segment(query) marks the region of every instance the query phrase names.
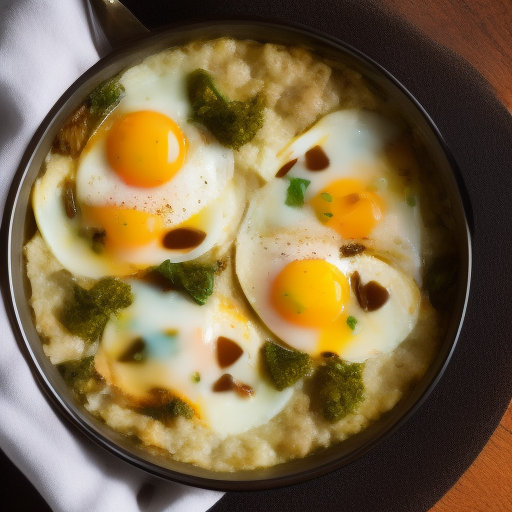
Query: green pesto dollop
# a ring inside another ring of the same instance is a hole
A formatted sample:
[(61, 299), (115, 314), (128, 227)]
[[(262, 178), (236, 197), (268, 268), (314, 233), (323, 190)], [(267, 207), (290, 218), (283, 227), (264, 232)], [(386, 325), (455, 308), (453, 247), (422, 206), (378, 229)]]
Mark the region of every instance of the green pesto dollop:
[(153, 418), (164, 423), (164, 424), (180, 416), (190, 420), (194, 415), (194, 409), (188, 404), (179, 398), (164, 390), (159, 390), (157, 400), (153, 404), (144, 406), (138, 409), (140, 413)]
[(99, 375), (95, 372), (94, 360), (94, 356), (90, 356), (79, 360), (66, 361), (57, 365), (57, 369), (67, 385), (77, 396), (81, 396), (89, 390), (89, 385), (90, 381)]
[(76, 159), (80, 154), (91, 134), (98, 125), (118, 104), (124, 95), (124, 88), (119, 82), (118, 77), (114, 77), (98, 85), (87, 97), (65, 122), (58, 132), (53, 142), (52, 150), (60, 154), (69, 155)]
[(91, 115), (95, 117), (98, 120), (102, 119), (118, 105), (124, 95), (125, 91), (124, 87), (119, 81), (118, 77), (116, 76), (101, 83), (90, 93), (86, 100), (86, 105), (89, 107)]
[(313, 377), (314, 393), (318, 406), (326, 420), (333, 422), (337, 421), (355, 410), (357, 405), (364, 399), (364, 384), (362, 378), (363, 363), (348, 363), (342, 360), (337, 355), (331, 355), (326, 357), (323, 363), (319, 365)]
[(213, 292), (214, 280), (214, 275), (217, 269), (214, 265), (202, 265), (190, 262), (172, 263), (167, 259), (155, 269), (170, 282), (175, 288), (185, 292), (195, 301), (200, 305), (204, 305)]
[(308, 374), (310, 370), (310, 358), (308, 354), (295, 350), (289, 349), (268, 340), (263, 347), (263, 355), (267, 364), (268, 369), (275, 385), (276, 389), (280, 391), (292, 385), (300, 379)]
[(88, 290), (77, 285), (73, 286), (73, 300), (66, 304), (60, 316), (61, 323), (73, 334), (89, 342), (97, 340), (101, 335), (111, 315), (130, 305), (133, 299), (129, 285), (115, 278), (107, 277), (97, 282)]
[(264, 103), (259, 94), (247, 101), (229, 101), (220, 94), (215, 85), (211, 76), (204, 69), (198, 69), (189, 74), (187, 84), (188, 94), (193, 113), (192, 120), (202, 124), (213, 134), (222, 145), (234, 149), (238, 149), (245, 144), (251, 141), (263, 124)]

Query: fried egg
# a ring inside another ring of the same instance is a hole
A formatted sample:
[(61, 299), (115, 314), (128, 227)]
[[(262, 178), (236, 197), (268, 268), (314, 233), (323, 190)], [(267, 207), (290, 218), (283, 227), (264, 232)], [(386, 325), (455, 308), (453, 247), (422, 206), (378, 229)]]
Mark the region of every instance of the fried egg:
[[(360, 362), (375, 354), (391, 351), (410, 334), (416, 323), (420, 301), (421, 267), (420, 252), (422, 223), (415, 194), (416, 162), (411, 149), (397, 126), (374, 112), (347, 110), (325, 116), (307, 132), (295, 139), (278, 154), (276, 176), (254, 195), (238, 235), (236, 249), (236, 273), (247, 299), (266, 326), (286, 344), (315, 356), (332, 351), (348, 361)], [(289, 196), (293, 180), (300, 180), (303, 195), (298, 202)]]
[[(294, 139), (278, 153), (276, 167), (276, 179), (270, 182), (281, 190), (271, 192), (276, 200), (265, 206), (265, 222), (282, 226), (289, 222), (293, 225), (305, 218), (312, 218), (335, 234), (341, 243), (361, 242), (367, 247), (396, 262), (420, 282), (421, 218), (419, 204), (417, 176), (418, 165), (409, 140), (399, 127), (389, 120), (374, 112), (355, 110), (342, 110), (328, 115), (303, 134)], [(304, 197), (305, 206), (301, 209), (285, 207), (286, 189), (293, 178), (308, 182)]]
[[(38, 179), (33, 189), (33, 208), (40, 231), (60, 263), (75, 275), (98, 278), (108, 275), (120, 276), (132, 274), (138, 269), (157, 264), (167, 259), (176, 262), (194, 259), (222, 243), (231, 232), (232, 223), (236, 223), (244, 203), (244, 195), (239, 192), (233, 176), (234, 164), (232, 151), (223, 147), (214, 139), (189, 122), (190, 110), (185, 88), (185, 76), (174, 71), (159, 76), (146, 66), (141, 65), (126, 72), (120, 80), (125, 89), (125, 95), (116, 108), (88, 141), (78, 160), (76, 167), (63, 165), (60, 173)], [(68, 195), (72, 198), (74, 209), (70, 212)]]
[(296, 233), (275, 237), (241, 238), (237, 246), (237, 274), (242, 288), (249, 302), (262, 321), (275, 336), (292, 347), (316, 357), (324, 353), (335, 353), (348, 362), (361, 362), (380, 353), (390, 352), (405, 340), (414, 327), (418, 317), (421, 295), (414, 279), (374, 256), (363, 254), (339, 258), (339, 249), (331, 238), (313, 238)]
[(265, 423), (282, 410), (293, 393), (292, 388), (279, 392), (261, 377), (259, 367), (261, 340), (253, 325), (229, 298), (219, 294), (213, 295), (205, 306), (199, 306), (175, 291), (164, 292), (143, 282), (130, 280), (134, 302), (116, 317), (112, 317), (105, 329), (95, 359), (96, 368), (109, 384), (120, 390), (135, 404), (150, 404), (155, 390), (169, 392), (191, 406), (198, 421), (222, 437), (242, 432)]

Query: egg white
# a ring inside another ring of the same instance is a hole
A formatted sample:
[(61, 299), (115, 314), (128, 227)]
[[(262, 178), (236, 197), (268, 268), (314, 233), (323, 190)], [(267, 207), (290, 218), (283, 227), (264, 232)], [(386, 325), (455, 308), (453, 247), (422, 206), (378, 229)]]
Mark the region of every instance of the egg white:
[[(195, 420), (211, 429), (221, 437), (242, 432), (267, 422), (282, 410), (294, 392), (292, 388), (278, 392), (261, 377), (259, 369), (260, 348), (262, 341), (251, 323), (226, 296), (213, 295), (205, 306), (199, 306), (177, 292), (163, 292), (149, 285), (135, 281), (129, 281), (134, 297), (132, 305), (110, 320), (105, 329), (95, 359), (97, 369), (111, 385), (116, 386), (135, 401), (142, 400), (152, 388), (168, 390), (190, 403), (200, 416)], [(216, 358), (216, 341), (220, 335), (236, 342), (243, 350), (243, 354), (230, 366), (221, 369)], [(254, 393), (249, 397), (241, 397), (235, 391), (214, 392), (211, 387), (224, 374), (229, 374), (236, 380), (251, 387)], [(137, 337), (143, 337), (147, 347), (147, 360), (143, 363), (122, 363), (117, 360)], [(176, 332), (171, 340), (165, 333)], [(201, 377), (198, 382), (192, 378), (197, 374)]]
[[(319, 342), (323, 329), (330, 329), (330, 324), (320, 328), (309, 328), (297, 325), (282, 317), (271, 304), (272, 283), (285, 266), (295, 260), (308, 259), (322, 259), (338, 268), (349, 282), (354, 272), (358, 271), (363, 284), (373, 281), (377, 282), (389, 292), (389, 299), (384, 305), (375, 311), (369, 312), (362, 309), (352, 288), (350, 290), (350, 298), (343, 311), (344, 315), (356, 317), (357, 324), (351, 336), (335, 351), (341, 358), (353, 362), (361, 362), (377, 354), (390, 352), (405, 340), (416, 324), (418, 316), (421, 296), (420, 291), (413, 279), (387, 263), (373, 256), (362, 254), (340, 259), (337, 247), (325, 240), (307, 238), (299, 233), (274, 237), (259, 238), (257, 243), (248, 243), (248, 238), (242, 238), (237, 245), (237, 275), (242, 288), (249, 302), (264, 324), (279, 338), (292, 347), (315, 356), (320, 355)], [(296, 238), (298, 234), (303, 244), (297, 245)]]
[[(64, 267), (77, 276), (100, 278), (107, 275), (124, 276), (151, 265), (156, 265), (167, 259), (177, 262), (195, 259), (211, 249), (224, 243), (228, 233), (232, 234), (243, 211), (245, 195), (241, 184), (233, 178), (234, 162), (232, 151), (223, 147), (189, 122), (190, 108), (185, 89), (185, 76), (173, 71), (159, 76), (146, 66), (141, 65), (126, 72), (120, 80), (125, 88), (125, 95), (112, 115), (117, 116), (141, 110), (152, 110), (167, 115), (178, 124), (188, 139), (189, 145), (186, 162), (173, 179), (159, 187), (147, 188), (129, 186), (109, 167), (106, 154), (105, 130), (100, 126), (97, 136), (92, 137), (78, 161), (76, 172), (72, 165), (57, 165), (36, 181), (33, 191), (33, 209), (40, 232), (56, 257)], [(189, 251), (168, 249), (157, 240), (139, 247), (97, 254), (87, 239), (80, 235), (83, 227), (80, 214), (69, 220), (64, 207), (64, 185), (67, 179), (76, 179), (76, 201), (79, 206), (109, 206), (136, 210), (158, 216), (167, 230), (179, 227), (194, 216), (200, 215), (202, 225), (194, 227), (206, 233), (206, 237), (199, 246)]]
[(106, 155), (106, 137), (96, 138), (91, 146), (85, 148), (79, 160), (76, 180), (77, 196), (79, 201), (91, 205), (102, 205), (106, 203), (153, 213), (164, 210), (166, 224), (170, 226), (180, 224), (219, 196), (226, 185), (233, 178), (234, 166), (233, 152), (202, 132), (197, 126), (188, 121), (192, 114), (185, 87), (185, 76), (181, 73), (171, 71), (164, 75), (159, 76), (144, 65), (129, 71), (121, 77), (120, 82), (125, 87), (125, 94), (114, 112), (116, 117), (135, 112), (148, 110), (164, 114), (176, 122), (188, 140), (189, 147), (185, 164), (171, 181), (160, 186), (148, 189), (127, 185), (109, 166)]
[[(385, 210), (382, 218), (372, 232), (362, 243), (369, 248), (393, 260), (421, 284), (420, 260), (422, 223), (418, 198), (414, 207), (407, 204), (404, 192), (405, 186), (416, 189), (415, 176), (403, 177), (383, 159), (383, 153), (387, 145), (401, 136), (401, 129), (391, 121), (374, 112), (348, 109), (335, 112), (325, 116), (308, 130), (294, 139), (278, 153), (276, 161), (276, 173), (285, 163), (298, 159), (285, 177), (269, 180), (269, 187), (276, 187), (280, 190), (267, 190), (266, 194), (273, 195), (273, 201), (260, 201), (259, 210), (265, 212), (265, 222), (269, 221), (273, 225), (296, 224), (310, 217), (315, 218), (315, 211), (306, 203), (338, 179), (354, 178), (368, 185), (384, 200)], [(287, 207), (284, 203), (290, 177), (311, 181), (305, 192), (305, 206), (301, 209)], [(313, 172), (307, 169), (304, 153), (319, 144), (329, 159), (329, 166), (324, 170)], [(354, 242), (340, 237), (340, 243)]]
[[(341, 257), (340, 247), (355, 240), (346, 240), (333, 230), (319, 222), (312, 208), (306, 202), (301, 208), (286, 206), (285, 201), (289, 180), (276, 178), (265, 185), (253, 196), (238, 234), (236, 244), (236, 273), (246, 298), (265, 325), (279, 338), (290, 346), (317, 356), (321, 330), (297, 326), (281, 317), (271, 304), (270, 293), (272, 284), (279, 272), (289, 263), (295, 260), (312, 259), (325, 260), (337, 267), (348, 279), (356, 270), (360, 274), (363, 284), (374, 280), (389, 291), (391, 299), (377, 311), (369, 312), (362, 310), (352, 289), (349, 303), (345, 308), (344, 313), (357, 319), (357, 325), (350, 342), (341, 347), (337, 355), (349, 361), (360, 362), (378, 353), (389, 352), (405, 339), (415, 326), (419, 311), (420, 295), (418, 284), (420, 268), (412, 242), (406, 253), (407, 260), (395, 257), (396, 235), (392, 221), (388, 216), (374, 232), (371, 240), (361, 240), (367, 248), (363, 254), (348, 258)], [(421, 229), (410, 217), (405, 222), (408, 228)], [(312, 183), (321, 173), (306, 172)], [(317, 192), (323, 189), (324, 184), (316, 186)], [(332, 180), (335, 170), (328, 169)], [(395, 219), (399, 227), (400, 215)], [(310, 192), (308, 187), (306, 201)]]

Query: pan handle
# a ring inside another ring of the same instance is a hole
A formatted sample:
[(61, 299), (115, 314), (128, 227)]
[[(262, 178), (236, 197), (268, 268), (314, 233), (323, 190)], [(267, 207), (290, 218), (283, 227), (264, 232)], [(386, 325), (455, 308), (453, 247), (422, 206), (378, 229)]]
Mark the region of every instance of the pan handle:
[(117, 47), (130, 40), (138, 38), (149, 34), (149, 30), (118, 0), (87, 0), (92, 12), (92, 17), (100, 27), (106, 39), (112, 48)]

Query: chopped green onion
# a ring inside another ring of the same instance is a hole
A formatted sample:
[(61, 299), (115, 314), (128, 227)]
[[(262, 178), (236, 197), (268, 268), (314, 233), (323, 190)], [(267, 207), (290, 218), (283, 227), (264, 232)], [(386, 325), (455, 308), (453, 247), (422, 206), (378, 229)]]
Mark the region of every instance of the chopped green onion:
[(329, 212), (324, 212), (323, 215), (330, 218), (333, 217), (333, 214)]
[(307, 180), (300, 178), (293, 178), (289, 178), (290, 182), (287, 191), (287, 195), (286, 199), (285, 204), (292, 207), (299, 207), (303, 206), (304, 202), (305, 194), (307, 188), (311, 182)]
[(349, 316), (347, 319), (347, 325), (351, 328), (349, 329), (354, 330), (357, 323), (357, 319), (353, 316)]
[(328, 202), (332, 202), (332, 195), (328, 193), (322, 193), (321, 196), (322, 199)]
[(411, 195), (408, 195), (406, 198), (406, 202), (408, 206), (413, 207), (417, 206), (416, 205), (416, 200), (415, 196)]
[(205, 265), (189, 262), (172, 263), (170, 260), (166, 260), (155, 269), (171, 282), (176, 288), (185, 292), (200, 305), (204, 305), (206, 301), (213, 291), (215, 268), (214, 266)]

